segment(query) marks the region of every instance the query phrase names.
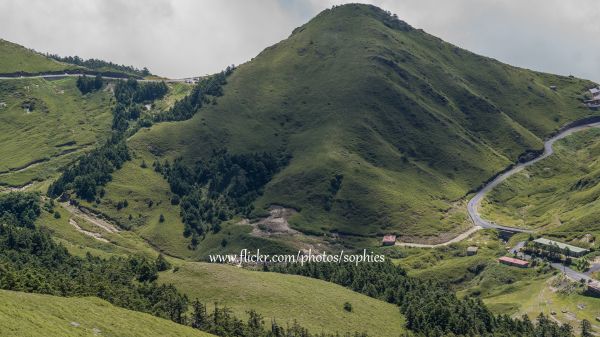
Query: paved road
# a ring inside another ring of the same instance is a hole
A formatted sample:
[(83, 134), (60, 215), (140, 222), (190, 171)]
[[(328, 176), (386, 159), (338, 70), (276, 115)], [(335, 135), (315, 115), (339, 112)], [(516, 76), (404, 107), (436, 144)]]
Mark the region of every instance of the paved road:
[(570, 278), (575, 281), (579, 281), (583, 279), (587, 282), (594, 279), (589, 276), (583, 273), (574, 270), (568, 267), (567, 267), (560, 263), (551, 263), (551, 266), (556, 269), (564, 272), (566, 276)]
[[(43, 74), (23, 76), (13, 77), (4, 76), (0, 76), (0, 80), (16, 80), (32, 78), (39, 78), (50, 79), (54, 78), (57, 79), (69, 77), (77, 77), (85, 75), (83, 74), (70, 74), (64, 73), (66, 74)], [(137, 81), (142, 82), (159, 82), (163, 81), (169, 83), (186, 83), (187, 77), (182, 79), (137, 79)], [(105, 79), (118, 80), (122, 80), (127, 78), (105, 76), (101, 76)], [(96, 76), (91, 74), (84, 74), (87, 76)]]
[(591, 128), (600, 127), (600, 122), (592, 122), (584, 124), (566, 129), (544, 142), (544, 152), (539, 156), (527, 162), (518, 164), (511, 169), (500, 175), (488, 183), (471, 198), (467, 205), (467, 210), (474, 226), (467, 231), (448, 241), (438, 244), (424, 244), (396, 242), (396, 246), (419, 247), (432, 248), (446, 245), (463, 240), (471, 234), (476, 231), (483, 228), (491, 228), (515, 233), (519, 232), (532, 233), (532, 230), (505, 226), (483, 219), (479, 213), (479, 207), (483, 199), (487, 193), (514, 174), (519, 172), (524, 168), (546, 158), (554, 153), (553, 146), (555, 142), (568, 136), (576, 132)]
[(484, 228), (492, 228), (512, 232), (531, 232), (533, 231), (524, 229), (505, 226), (500, 225), (490, 221), (483, 219), (479, 213), (479, 207), (483, 199), (487, 193), (514, 174), (519, 172), (526, 167), (531, 165), (553, 154), (553, 145), (556, 141), (564, 138), (576, 132), (595, 127), (600, 127), (600, 122), (595, 122), (574, 127), (564, 130), (548, 140), (544, 143), (544, 150), (543, 154), (527, 162), (518, 164), (508, 171), (500, 175), (486, 185), (468, 202), (467, 209), (470, 217), (475, 225)]

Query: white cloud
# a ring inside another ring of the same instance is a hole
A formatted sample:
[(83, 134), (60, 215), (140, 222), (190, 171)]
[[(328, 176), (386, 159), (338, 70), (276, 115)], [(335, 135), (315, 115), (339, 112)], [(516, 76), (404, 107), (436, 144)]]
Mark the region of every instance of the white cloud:
[[(139, 67), (148, 66), (153, 72), (172, 77), (178, 77), (215, 72), (233, 63), (237, 64), (247, 61), (266, 47), (287, 37), (292, 29), (304, 23), (323, 9), (348, 1), (322, 0), (200, 0), (132, 0), (128, 1), (108, 0), (3, 0), (0, 4), (0, 31), (1, 37), (44, 52), (100, 58)], [(600, 7), (595, 0), (582, 0), (575, 2), (552, 0), (515, 1), (511, 0), (459, 0), (445, 1), (423, 0), (374, 0), (369, 2), (391, 11), (410, 24), (464, 48), (512, 64), (538, 70), (563, 74), (571, 74), (600, 81), (600, 44), (595, 42), (600, 32)]]

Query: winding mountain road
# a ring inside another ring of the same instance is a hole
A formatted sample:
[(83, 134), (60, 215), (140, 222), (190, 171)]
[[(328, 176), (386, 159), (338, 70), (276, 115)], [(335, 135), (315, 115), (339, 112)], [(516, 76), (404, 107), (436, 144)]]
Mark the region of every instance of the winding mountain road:
[(544, 142), (544, 152), (539, 156), (529, 161), (517, 164), (509, 170), (499, 175), (481, 188), (469, 201), (467, 205), (467, 211), (474, 225), (474, 227), (452, 239), (442, 243), (436, 244), (424, 244), (400, 242), (396, 242), (396, 246), (412, 247), (433, 248), (447, 245), (461, 241), (479, 229), (486, 228), (496, 229), (509, 232), (517, 233), (521, 232), (532, 233), (532, 230), (513, 227), (505, 226), (483, 219), (479, 212), (479, 207), (486, 194), (505, 180), (529, 166), (548, 157), (554, 153), (553, 146), (555, 142), (577, 132), (592, 128), (600, 127), (600, 121), (591, 122), (565, 128), (555, 135)]
[(479, 226), (483, 228), (492, 228), (510, 232), (524, 232), (528, 233), (533, 232), (530, 230), (500, 225), (482, 218), (479, 212), (479, 207), (486, 194), (505, 180), (529, 166), (548, 157), (554, 153), (553, 146), (555, 142), (568, 136), (576, 132), (591, 128), (600, 127), (600, 122), (591, 122), (589, 123), (580, 125), (565, 129), (560, 132), (556, 135), (545, 141), (544, 146), (544, 152), (539, 156), (529, 161), (523, 163), (519, 163), (509, 170), (499, 175), (494, 179), (488, 183), (474, 195), (467, 205), (467, 211), (475, 226)]

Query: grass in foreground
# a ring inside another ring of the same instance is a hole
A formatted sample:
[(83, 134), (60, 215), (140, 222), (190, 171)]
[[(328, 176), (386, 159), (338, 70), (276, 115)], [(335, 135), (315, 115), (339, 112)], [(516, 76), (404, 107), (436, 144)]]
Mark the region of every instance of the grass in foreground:
[[(208, 303), (216, 302), (231, 308), (238, 317), (246, 317), (246, 310), (253, 308), (267, 319), (275, 318), (279, 324), (292, 323), (294, 319), (314, 333), (323, 332), (367, 332), (369, 336), (396, 337), (404, 330), (404, 321), (397, 306), (371, 298), (334, 284), (314, 279), (292, 275), (252, 271), (226, 265), (202, 263), (185, 263), (176, 272), (168, 271), (160, 274), (159, 281), (174, 284), (178, 289), (192, 298), (197, 297)], [(352, 312), (344, 311), (344, 302), (349, 302), (352, 306)]]
[[(371, 336), (394, 337), (403, 330), (404, 321), (397, 306), (368, 297), (331, 283), (299, 276), (251, 271), (231, 266), (183, 261), (179, 259), (168, 258), (177, 268), (176, 273), (171, 270), (161, 273), (159, 281), (172, 284), (191, 298), (198, 298), (210, 307), (216, 301), (221, 306), (230, 307), (239, 318), (246, 319), (246, 310), (253, 309), (265, 317), (266, 322), (275, 317), (280, 324), (292, 323), (294, 319), (314, 333), (324, 331), (328, 332), (365, 331)], [(62, 214), (59, 219), (44, 211), (37, 223), (51, 230), (54, 237), (68, 248), (71, 253), (82, 256), (89, 252), (95, 255), (107, 257), (113, 255), (124, 256), (134, 254), (146, 254), (151, 258), (155, 258), (157, 252), (139, 237), (139, 233), (125, 231), (114, 234), (107, 234), (89, 224), (79, 222), (82, 228), (101, 232), (110, 242), (102, 242), (81, 233), (68, 223), (69, 213), (59, 207), (55, 208)], [(344, 302), (351, 302), (353, 309), (351, 313), (344, 310)]]
[(147, 314), (120, 308), (100, 299), (93, 297), (79, 298), (73, 297), (69, 298), (45, 295), (0, 290), (0, 332), (1, 336), (22, 337), (45, 337), (50, 336), (73, 337), (90, 336), (121, 337), (207, 337), (212, 335)]

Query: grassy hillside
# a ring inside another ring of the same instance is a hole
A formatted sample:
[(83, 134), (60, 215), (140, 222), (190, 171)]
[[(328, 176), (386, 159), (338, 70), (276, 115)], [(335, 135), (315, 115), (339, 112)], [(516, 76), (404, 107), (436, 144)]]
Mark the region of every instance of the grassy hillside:
[(74, 336), (139, 337), (163, 336), (192, 337), (212, 336), (212, 335), (147, 314), (128, 310), (116, 307), (105, 301), (97, 298), (68, 298), (45, 295), (33, 294), (0, 290), (0, 334), (4, 336), (19, 337)]
[[(272, 317), (285, 326), (286, 322), (293, 323), (294, 319), (314, 333), (325, 331), (367, 331), (370, 336), (396, 336), (403, 330), (404, 320), (397, 306), (362, 295), (340, 286), (330, 283), (303, 277), (283, 274), (256, 272), (225, 265), (190, 262), (174, 258), (168, 259), (178, 268), (161, 273), (159, 281), (173, 284), (192, 299), (198, 298), (210, 307), (216, 302), (233, 310), (236, 316), (246, 319), (248, 309), (253, 309), (264, 316), (267, 323)], [(142, 254), (152, 259), (156, 258), (157, 252), (144, 240), (136, 232), (126, 231), (115, 233), (109, 233), (77, 216), (72, 215), (59, 205), (54, 208), (62, 215), (58, 220), (44, 210), (35, 225), (48, 229), (57, 241), (63, 244), (72, 254), (84, 256), (88, 253), (101, 257), (120, 256), (128, 256)], [(71, 219), (75, 220), (79, 227), (89, 232), (99, 233), (106, 241), (98, 240), (78, 231), (71, 223)], [(199, 251), (191, 251), (182, 246), (180, 251), (167, 251), (170, 253), (199, 254)], [(344, 302), (351, 302), (354, 311), (350, 313), (343, 309)]]
[(600, 163), (597, 158), (600, 153), (600, 129), (591, 129), (574, 134), (554, 144), (555, 152), (552, 156), (529, 167), (509, 179), (492, 191), (483, 204), (482, 210), (485, 217), (512, 226), (519, 226), (542, 229), (546, 233), (559, 238), (570, 241), (579, 246), (593, 245), (600, 234), (599, 220), (600, 216), (599, 200), (600, 190)]
[[(313, 332), (366, 332), (371, 336), (398, 336), (403, 330), (404, 322), (397, 306), (362, 295), (340, 286), (330, 283), (300, 276), (251, 271), (232, 266), (202, 263), (184, 263), (176, 272), (168, 271), (160, 274), (159, 281), (173, 284), (191, 298), (198, 297), (209, 303), (217, 302), (231, 308), (239, 317), (245, 317), (249, 308), (255, 309), (267, 319), (275, 318), (280, 324), (293, 323), (294, 319)], [(345, 302), (351, 303), (353, 310), (347, 313), (343, 307)]]
[[(506, 65), (492, 59), (473, 54), (409, 26), (375, 7), (362, 5), (346, 5), (324, 11), (304, 26), (297, 28), (289, 38), (265, 50), (251, 61), (240, 66), (229, 78), (222, 97), (204, 108), (190, 121), (175, 123), (162, 123), (140, 132), (130, 140), (130, 146), (146, 156), (163, 159), (181, 156), (189, 163), (210, 156), (213, 149), (227, 147), (233, 153), (288, 151), (292, 156), (291, 162), (266, 187), (256, 206), (260, 211), (271, 204), (289, 205), (301, 211), (291, 220), (294, 228), (311, 233), (334, 231), (359, 235), (373, 235), (388, 232), (397, 232), (402, 240), (432, 241), (443, 239), (439, 234), (451, 235), (470, 225), (457, 200), (513, 161), (525, 150), (540, 148), (544, 137), (567, 122), (591, 114), (580, 103), (581, 94), (592, 83), (578, 79), (539, 73)], [(344, 175), (340, 189), (332, 192), (330, 181), (338, 174)]]
[(83, 151), (95, 146), (97, 142), (106, 138), (109, 131), (112, 118), (110, 107), (112, 94), (104, 90), (86, 95), (82, 95), (75, 85), (75, 77), (57, 80), (29, 79), (0, 81), (0, 145), (0, 155), (3, 159), (0, 163), (0, 184), (21, 185), (35, 179), (45, 179), (56, 173), (57, 169), (72, 160)]
[(37, 73), (59, 71), (71, 69), (78, 69), (78, 66), (62, 63), (51, 59), (43, 55), (19, 45), (0, 39), (0, 74), (14, 73), (18, 72), (33, 73)]

